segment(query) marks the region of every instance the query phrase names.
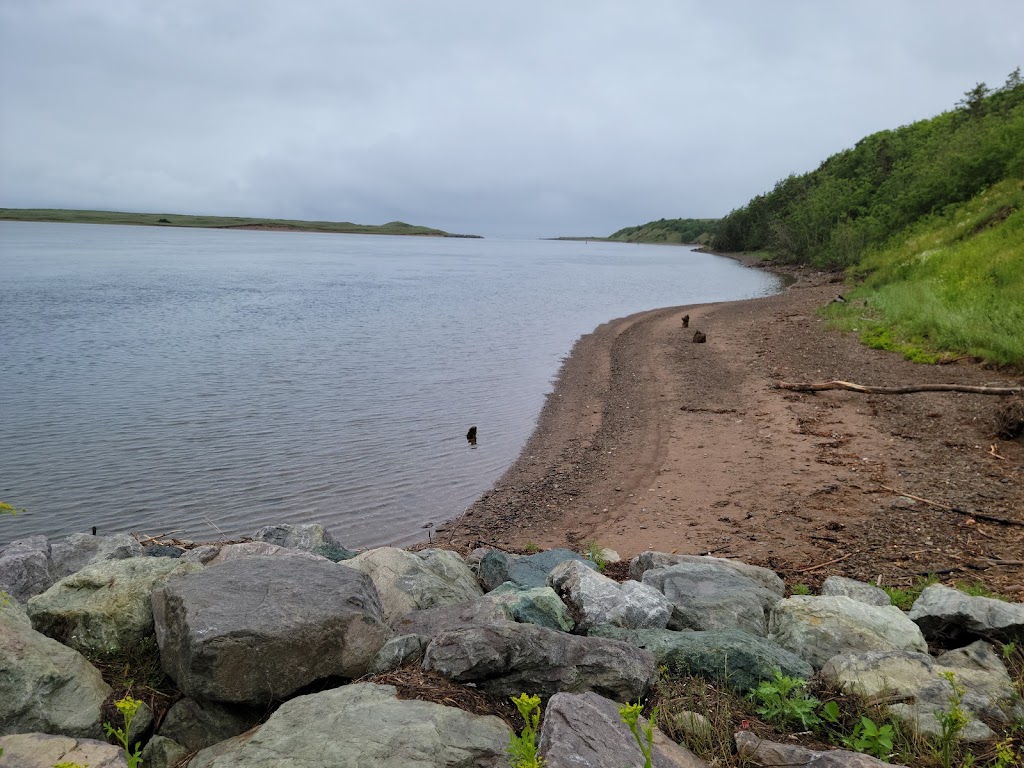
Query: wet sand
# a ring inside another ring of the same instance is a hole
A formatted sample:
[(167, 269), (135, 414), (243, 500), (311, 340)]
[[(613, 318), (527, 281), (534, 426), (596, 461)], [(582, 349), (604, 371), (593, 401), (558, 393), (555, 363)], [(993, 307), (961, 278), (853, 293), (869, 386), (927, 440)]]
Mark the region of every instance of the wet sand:
[[(522, 454), (508, 472), (461, 517), (440, 528), (434, 541), (466, 550), (483, 544), (517, 551), (529, 546), (582, 548), (591, 541), (630, 557), (644, 550), (714, 554), (767, 565), (811, 585), (833, 572), (897, 585), (911, 581), (915, 574), (936, 571), (1010, 591), (1024, 586), (1024, 567), (1002, 563), (1019, 559), (1024, 551), (1024, 527), (995, 524), (900, 497), (883, 485), (951, 506), (1024, 521), (1024, 445), (1020, 440), (997, 444), (998, 459), (989, 452), (999, 398), (945, 393), (877, 397), (842, 391), (803, 394), (776, 389), (773, 382), (842, 380), (883, 385), (912, 383), (1021, 384), (1021, 378), (966, 362), (943, 366), (914, 365), (895, 355), (863, 347), (851, 336), (828, 330), (818, 311), (842, 289), (837, 275), (797, 269), (794, 282), (784, 293), (763, 299), (656, 310), (609, 322), (576, 342)], [(707, 343), (692, 343), (695, 329), (707, 334)]]

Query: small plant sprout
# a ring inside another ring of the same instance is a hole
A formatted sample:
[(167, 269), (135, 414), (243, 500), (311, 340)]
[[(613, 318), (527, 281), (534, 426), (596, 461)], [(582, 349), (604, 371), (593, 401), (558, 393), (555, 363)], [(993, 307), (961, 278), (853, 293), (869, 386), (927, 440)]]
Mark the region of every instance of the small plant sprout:
[(657, 708), (651, 712), (646, 724), (642, 729), (639, 725), (639, 718), (643, 708), (639, 701), (635, 704), (629, 703), (620, 706), (619, 713), (622, 720), (629, 728), (637, 742), (645, 761), (644, 768), (652, 768), (653, 737), (654, 723), (657, 717)]
[(802, 595), (807, 596), (812, 595), (812, 591), (808, 585), (803, 583), (798, 583), (793, 585), (792, 590), (792, 595)]
[(137, 768), (142, 764), (141, 751), (141, 743), (136, 743), (134, 754), (129, 745), (129, 736), (132, 722), (143, 703), (142, 701), (134, 698), (130, 695), (125, 695), (124, 697), (116, 701), (115, 706), (124, 719), (124, 728), (115, 728), (109, 723), (102, 724), (108, 737), (114, 737), (121, 744), (125, 751), (128, 768)]
[(531, 554), (537, 553), (541, 551), (539, 546), (535, 542), (529, 541), (525, 544), (524, 549), (525, 551)]
[(952, 768), (954, 756), (960, 740), (960, 734), (968, 722), (968, 716), (961, 706), (963, 696), (966, 692), (966, 688), (956, 680), (954, 671), (941, 672), (939, 676), (948, 681), (952, 688), (949, 698), (950, 705), (948, 710), (936, 712), (935, 716), (938, 721), (940, 728), (939, 742), (936, 756), (940, 761), (943, 768)]
[(586, 555), (589, 560), (595, 564), (600, 572), (604, 572), (606, 568), (607, 564), (603, 548), (596, 541), (591, 541), (586, 544)]
[(856, 751), (868, 754), (888, 763), (893, 750), (893, 727), (890, 723), (880, 726), (867, 716), (862, 716), (860, 721), (854, 728), (853, 734), (844, 740), (845, 744)]
[(510, 734), (509, 754), (512, 768), (540, 768), (544, 765), (543, 760), (538, 754), (537, 732), (539, 727), (540, 715), (540, 696), (531, 696), (524, 693), (511, 699), (524, 719), (525, 725), (520, 735)]

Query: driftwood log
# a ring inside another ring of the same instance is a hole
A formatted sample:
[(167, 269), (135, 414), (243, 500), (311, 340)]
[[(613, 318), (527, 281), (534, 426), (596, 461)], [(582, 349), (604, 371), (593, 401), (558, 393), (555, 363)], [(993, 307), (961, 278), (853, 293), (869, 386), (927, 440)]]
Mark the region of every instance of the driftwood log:
[(867, 394), (879, 394), (884, 395), (907, 394), (925, 392), (957, 392), (988, 395), (1007, 396), (1024, 394), (1024, 386), (1008, 387), (996, 387), (953, 384), (931, 384), (896, 386), (867, 386), (839, 380), (821, 383), (788, 383), (779, 381), (774, 384), (775, 388), (803, 392), (811, 392), (842, 389)]

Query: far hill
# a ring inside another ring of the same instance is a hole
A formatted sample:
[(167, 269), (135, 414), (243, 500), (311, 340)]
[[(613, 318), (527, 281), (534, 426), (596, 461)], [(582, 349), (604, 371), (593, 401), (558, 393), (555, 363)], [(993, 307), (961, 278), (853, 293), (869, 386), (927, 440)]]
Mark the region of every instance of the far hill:
[(719, 219), (662, 219), (641, 225), (623, 228), (612, 234), (606, 239), (614, 241), (649, 243), (675, 243), (704, 244), (708, 242), (716, 230)]
[(479, 237), (472, 235), (456, 235), (437, 229), (395, 221), (380, 225), (365, 225), (346, 222), (314, 221), (240, 217), (230, 217), (86, 210), (54, 209), (26, 209), (0, 208), (0, 220), (10, 220), (48, 222), (206, 228), (293, 231), (360, 234), (405, 235), (445, 237)]

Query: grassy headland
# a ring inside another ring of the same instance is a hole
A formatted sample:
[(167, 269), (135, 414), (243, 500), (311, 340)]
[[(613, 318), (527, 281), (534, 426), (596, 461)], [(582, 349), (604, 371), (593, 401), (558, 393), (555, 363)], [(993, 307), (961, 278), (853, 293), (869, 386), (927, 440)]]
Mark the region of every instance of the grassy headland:
[[(825, 160), (816, 170), (779, 181), (773, 190), (757, 197), (712, 225), (709, 247), (718, 252), (770, 252), (777, 261), (848, 271), (850, 301), (827, 309), (834, 325), (858, 332), (870, 346), (895, 350), (923, 363), (963, 355), (1024, 369), (1024, 157), (1024, 84), (1019, 68), (996, 90), (979, 83), (951, 110), (933, 118), (865, 137), (856, 145)], [(668, 222), (654, 222), (614, 234), (630, 237)]]
[(409, 235), (445, 237), (480, 237), (473, 235), (459, 235), (448, 233), (442, 230), (395, 221), (380, 225), (363, 225), (346, 222), (313, 221), (281, 219), (168, 214), (86, 210), (54, 209), (24, 209), (0, 208), (0, 220), (12, 220), (46, 222), (158, 226), (231, 229), (244, 229), (358, 234)]
[(719, 220), (715, 219), (663, 219), (636, 226), (623, 228), (607, 237), (612, 241), (651, 243), (669, 243), (706, 244), (714, 234)]

